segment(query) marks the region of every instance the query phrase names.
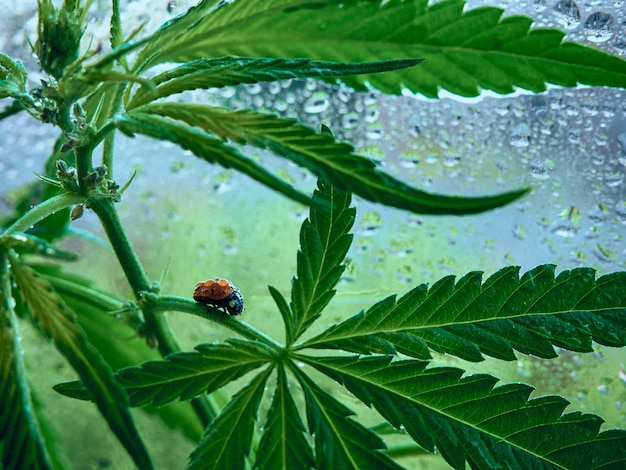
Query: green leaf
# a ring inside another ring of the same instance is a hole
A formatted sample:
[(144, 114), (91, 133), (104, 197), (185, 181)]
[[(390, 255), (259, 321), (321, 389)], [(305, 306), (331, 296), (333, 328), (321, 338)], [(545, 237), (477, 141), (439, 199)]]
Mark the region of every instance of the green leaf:
[[(145, 362), (139, 366), (120, 369), (115, 375), (117, 381), (125, 390), (129, 398), (131, 406), (142, 406), (148, 404), (159, 406), (177, 399), (188, 400), (204, 393), (210, 393), (253, 370), (266, 364), (271, 357), (269, 353), (262, 345), (245, 340), (230, 339), (227, 343), (198, 345), (195, 352), (183, 352), (171, 354), (164, 359)], [(62, 394), (81, 399), (92, 399), (92, 395), (77, 381), (55, 385), (55, 390)]]
[(28, 306), (34, 320), (45, 335), (53, 340), (56, 347), (76, 371), (87, 388), (93, 395), (100, 412), (139, 468), (152, 468), (151, 460), (137, 431), (128, 406), (128, 399), (123, 390), (116, 381), (111, 370), (98, 352), (89, 342), (84, 332), (77, 322), (75, 315), (67, 306), (53, 289), (49, 282), (42, 278), (31, 268), (25, 265), (15, 256), (11, 256), (10, 261), (15, 280)]
[(262, 166), (241, 154), (235, 149), (225, 144), (221, 141), (198, 129), (157, 116), (135, 112), (129, 115), (118, 118), (116, 122), (117, 127), (128, 135), (141, 134), (158, 139), (172, 142), (210, 163), (216, 163), (226, 168), (233, 168), (245, 174), (264, 185), (296, 201), (306, 204), (310, 204), (310, 198), (268, 171)]
[(283, 295), (277, 289), (272, 286), (268, 286), (271, 295), (276, 304), (283, 319), (285, 327), (286, 335), (288, 339), (286, 342), (290, 344), (293, 333), (295, 329), (293, 314), (289, 305)]
[(121, 23), (120, 4), (120, 0), (112, 0), (112, 10), (110, 32), (110, 40), (112, 49), (119, 47), (123, 43), (124, 37)]
[[(112, 369), (116, 370), (159, 358), (158, 352), (153, 348), (149, 347), (145, 339), (137, 332), (142, 326), (140, 313), (133, 304), (123, 302), (110, 294), (94, 288), (88, 279), (62, 271), (59, 266), (48, 264), (29, 265), (51, 283), (55, 290), (69, 307), (76, 313), (78, 322), (86, 333), (90, 342), (101, 354)], [(200, 437), (204, 428), (200, 423), (190, 404), (186, 402), (172, 402), (166, 406), (154, 407), (144, 407), (143, 410), (156, 415), (170, 428), (183, 431), (190, 440), (197, 441)], [(76, 393), (82, 398), (89, 395), (82, 382), (77, 382)], [(118, 312), (114, 317), (113, 312)], [(69, 393), (64, 394), (74, 396)]]
[(0, 410), (0, 467), (6, 470), (21, 469), (53, 469), (46, 447), (44, 437), (40, 428), (32, 401), (22, 357), (24, 352), (20, 339), (16, 315), (12, 305), (14, 301), (7, 261), (6, 250), (0, 247), (0, 394), (2, 406)]
[(414, 92), (437, 98), (440, 87), (460, 96), (476, 96), (484, 89), (502, 93), (512, 93), (517, 87), (536, 92), (545, 91), (547, 83), (571, 87), (580, 84), (599, 86), (626, 87), (626, 61), (595, 48), (564, 41), (565, 32), (542, 28), (530, 29), (533, 19), (522, 16), (502, 17), (503, 9), (492, 7), (465, 9), (465, 1), (451, 0), (429, 4), (428, 0), (356, 1), (345, 2), (294, 0), (284, 1), (264, 0), (252, 2), (239, 0), (222, 6), (202, 17), (195, 15), (169, 35), (169, 41), (139, 56), (153, 65), (165, 62), (183, 62), (211, 56), (236, 55), (254, 57), (310, 58), (317, 61), (360, 62), (408, 57), (421, 57), (426, 60), (420, 67), (382, 75), (369, 75), (343, 81), (360, 89), (367, 80), (373, 87), (388, 93), (399, 93), (403, 86)]
[(288, 336), (288, 345), (294, 341), (316, 320), (335, 294), (334, 288), (345, 268), (343, 262), (353, 238), (349, 232), (353, 225), (356, 212), (354, 208), (350, 208), (351, 198), (350, 194), (342, 191), (318, 179), (318, 188), (315, 192), (309, 218), (303, 222), (300, 232), (300, 247), (297, 258), (297, 277), (293, 279), (291, 310), (293, 314), (294, 330)]
[(288, 380), (284, 369), (280, 368), (278, 372), (277, 383), (272, 402), (266, 421), (263, 427), (263, 433), (256, 454), (256, 461), (253, 468), (273, 470), (307, 469), (315, 466), (311, 448), (305, 436), (306, 430), (300, 416), (299, 411), (289, 386)]
[(244, 459), (249, 453), (259, 406), (264, 390), (265, 385), (272, 370), (270, 366), (266, 371), (261, 372), (236, 394), (232, 398), (215, 420), (210, 423), (197, 447), (191, 452), (187, 470), (228, 470), (245, 468)]
[(354, 413), (337, 400), (330, 394), (321, 388), (308, 376), (296, 367), (291, 367), (292, 371), (296, 376), (304, 392), (309, 430), (310, 434), (315, 435), (315, 448), (316, 468), (320, 470), (343, 469), (353, 469), (358, 470), (366, 468), (385, 469), (398, 469), (402, 468), (381, 451), (385, 448), (385, 444), (377, 434), (351, 418)]
[(9, 97), (18, 98), (23, 98), (27, 93), (26, 87), (27, 73), (21, 62), (15, 61), (10, 57), (0, 52), (0, 99)]
[(165, 49), (197, 22), (202, 20), (210, 10), (220, 3), (220, 0), (201, 0), (197, 5), (191, 8), (184, 14), (176, 17), (165, 23), (145, 41), (145, 46), (140, 52), (136, 60), (135, 71), (140, 70), (155, 64), (163, 49)]
[(120, 82), (103, 82), (86, 98), (83, 107), (90, 121), (91, 125), (96, 128), (100, 128), (106, 124), (112, 115), (116, 113), (114, 111), (116, 104), (116, 97), (119, 92)]
[(473, 271), (455, 282), (454, 276), (448, 276), (438, 281), (429, 289), (424, 285), (420, 285), (398, 300), (392, 296), (378, 303), (368, 310), (328, 329), (298, 347), (338, 348), (361, 353), (392, 353), (399, 352), (418, 358), (429, 359), (428, 348), (455, 355), (467, 360), (482, 361), (482, 353), (504, 360), (515, 360), (514, 350), (546, 358), (557, 356), (552, 345), (575, 351), (592, 352), (592, 340), (604, 345), (618, 347), (626, 345), (626, 272), (617, 272), (597, 278), (592, 268), (581, 268), (561, 272), (556, 278), (554, 265), (541, 265), (519, 277), (519, 267), (503, 268), (482, 283), (482, 273)]
[(20, 101), (14, 100), (3, 108), (0, 112), (0, 121), (1, 121), (7, 118), (24, 110), (24, 107)]
[(221, 138), (270, 150), (309, 170), (317, 176), (330, 182), (342, 190), (349, 191), (371, 201), (418, 213), (435, 214), (466, 214), (480, 212), (504, 205), (524, 195), (528, 190), (520, 190), (487, 197), (460, 197), (435, 195), (414, 188), (378, 170), (371, 160), (354, 154), (352, 145), (335, 141), (333, 137), (325, 133), (318, 133), (294, 120), (246, 110), (232, 111), (219, 107), (197, 104), (167, 102), (149, 104), (141, 107), (141, 111), (167, 116), (201, 128)]
[(378, 73), (410, 67), (418, 64), (421, 59), (410, 59), (360, 63), (315, 62), (308, 59), (300, 59), (290, 60), (278, 58), (264, 59), (232, 56), (213, 59), (199, 59), (182, 65), (151, 78), (151, 83), (156, 86), (156, 90), (144, 86), (138, 89), (127, 108), (129, 110), (159, 98), (182, 92), (186, 90), (214, 88), (243, 84), (312, 77), (336, 77), (372, 73)]
[(504, 461), (512, 468), (546, 468), (591, 469), (610, 464), (624, 465), (626, 461), (626, 430), (599, 431), (602, 419), (595, 415), (578, 412), (562, 413), (569, 403), (560, 396), (543, 396), (528, 400), (533, 387), (515, 382), (494, 388), (498, 378), (482, 374), (463, 376), (463, 370), (450, 367), (426, 368), (427, 362), (406, 360), (389, 363), (391, 357), (297, 357), (338, 381), (365, 403), (376, 408), (381, 415), (397, 428), (403, 427), (418, 444), (432, 452), (436, 448), (452, 467), (464, 469), (466, 461), (471, 468), (499, 468)]

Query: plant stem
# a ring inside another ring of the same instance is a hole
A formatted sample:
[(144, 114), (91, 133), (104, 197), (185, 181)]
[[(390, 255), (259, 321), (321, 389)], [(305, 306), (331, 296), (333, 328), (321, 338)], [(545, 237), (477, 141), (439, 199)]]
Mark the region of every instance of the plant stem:
[[(114, 157), (115, 132), (110, 132), (114, 127), (112, 121), (108, 121), (100, 130), (102, 132), (106, 132), (106, 136), (104, 140), (102, 162), (107, 167), (109, 179), (114, 179), (114, 173), (113, 169)], [(123, 97), (127, 82), (124, 82), (117, 86), (116, 93), (112, 105), (112, 110), (111, 115), (114, 115), (123, 109)]]
[(92, 171), (92, 149), (85, 147), (76, 147), (75, 150), (76, 170), (78, 183), (82, 193), (86, 195), (89, 190), (85, 185), (85, 179), (88, 174)]
[(124, 229), (120, 221), (112, 199), (105, 197), (99, 197), (90, 197), (87, 201), (88, 206), (97, 214), (103, 226), (128, 281), (137, 297), (142, 293), (152, 291), (152, 285), (128, 238)]
[(272, 347), (276, 350), (283, 350), (284, 346), (265, 334), (245, 322), (237, 319), (230, 315), (226, 315), (217, 309), (204, 306), (184, 297), (174, 296), (160, 296), (154, 306), (155, 310), (164, 311), (176, 311), (193, 314), (204, 319), (209, 320), (226, 327), (244, 337), (254, 341), (258, 341)]
[(74, 193), (64, 193), (46, 200), (34, 207), (28, 212), (21, 217), (0, 235), (0, 240), (13, 232), (24, 232), (42, 220), (58, 211), (74, 205), (83, 203), (86, 200), (84, 196)]
[[(115, 122), (111, 120), (106, 123), (96, 132), (92, 138), (91, 143), (91, 147), (95, 147), (100, 144), (103, 140), (105, 140), (107, 136), (115, 130)], [(103, 160), (103, 164), (107, 163)], [(103, 159), (106, 158), (103, 155)], [(110, 156), (113, 158), (113, 155)]]
[[(93, 209), (100, 219), (127, 279), (137, 298), (147, 297), (150, 293), (154, 294), (155, 288), (146, 273), (130, 242), (122, 225), (112, 199), (100, 197), (93, 197), (88, 200), (89, 207)], [(156, 339), (158, 351), (163, 357), (181, 350), (179, 343), (173, 334), (162, 311), (154, 306), (151, 302), (146, 302), (143, 311), (148, 336)], [(205, 427), (217, 414), (218, 407), (207, 398), (195, 398), (192, 403), (196, 413)]]
[(105, 293), (60, 277), (43, 274), (41, 275), (54, 287), (55, 291), (63, 295), (69, 295), (81, 301), (86, 302), (103, 310), (108, 312), (119, 310), (125, 307), (125, 304), (117, 299)]
[(61, 129), (67, 134), (72, 133), (75, 129), (74, 123), (72, 121), (70, 109), (71, 109), (71, 105), (64, 100), (59, 100), (58, 105), (58, 124)]

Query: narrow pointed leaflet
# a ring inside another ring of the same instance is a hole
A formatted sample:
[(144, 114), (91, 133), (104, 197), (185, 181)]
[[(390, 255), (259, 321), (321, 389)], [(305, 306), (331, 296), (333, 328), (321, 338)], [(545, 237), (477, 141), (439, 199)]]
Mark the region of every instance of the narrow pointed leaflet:
[(543, 265), (530, 270), (519, 278), (519, 267), (506, 267), (494, 274), (483, 283), (481, 272), (469, 273), (457, 281), (452, 275), (441, 279), (430, 287), (420, 285), (399, 299), (392, 296), (339, 324), (333, 326), (298, 347), (339, 348), (361, 353), (401, 353), (426, 360), (430, 357), (428, 349), (453, 354), (467, 360), (480, 361), (483, 354), (506, 360), (515, 360), (514, 350), (547, 358), (556, 356), (553, 345), (574, 351), (592, 352), (592, 341), (609, 346), (620, 347), (626, 344), (626, 272), (617, 272), (597, 278), (592, 268), (580, 268), (555, 274), (555, 266)]
[(524, 384), (514, 383), (495, 386), (497, 378), (487, 374), (463, 375), (463, 370), (451, 367), (426, 368), (427, 362), (412, 360), (390, 362), (391, 356), (354, 357), (316, 357), (298, 356), (302, 361), (335, 379), (366, 404), (372, 406), (396, 428), (403, 428), (419, 445), (432, 452), (437, 449), (451, 466), (458, 469), (464, 469), (467, 461), (472, 468), (486, 469), (497, 468), (505, 461), (511, 468), (566, 469), (586, 470), (617, 463), (623, 465), (626, 461), (626, 430), (611, 430), (600, 432), (601, 418), (596, 415), (578, 412), (562, 413), (569, 403), (561, 396), (544, 396), (528, 399), (533, 388)]

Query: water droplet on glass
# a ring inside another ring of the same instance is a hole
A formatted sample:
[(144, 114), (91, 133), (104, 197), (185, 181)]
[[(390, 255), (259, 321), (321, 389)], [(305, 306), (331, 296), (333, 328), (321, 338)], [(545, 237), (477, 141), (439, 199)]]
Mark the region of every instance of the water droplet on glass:
[(574, 129), (569, 129), (567, 136), (569, 142), (577, 145), (581, 143), (581, 130), (576, 128), (572, 128)]
[(558, 23), (568, 30), (574, 29), (578, 27), (581, 21), (579, 8), (575, 1), (569, 0), (560, 0), (554, 7), (553, 13), (556, 17)]
[(601, 261), (609, 262), (616, 259), (617, 255), (607, 247), (601, 243), (597, 243), (593, 251), (594, 255)]
[(342, 125), (344, 129), (348, 130), (353, 129), (358, 126), (360, 118), (359, 117), (358, 113), (354, 112), (349, 112), (342, 117)]
[(352, 93), (348, 88), (342, 87), (337, 92), (337, 96), (342, 102), (347, 103), (349, 102), (351, 97)]
[(368, 211), (364, 213), (361, 223), (359, 231), (360, 235), (367, 236), (371, 236), (377, 233), (380, 229), (382, 225), (382, 219), (381, 215), (377, 212), (373, 211)]
[(595, 12), (589, 16), (584, 25), (583, 31), (588, 40), (597, 43), (605, 42), (613, 36), (613, 19), (610, 14), (603, 12)]
[(605, 221), (608, 217), (609, 212), (607, 207), (602, 204), (598, 204), (593, 207), (589, 213), (589, 217), (592, 221), (597, 222), (601, 222)]
[(618, 220), (621, 224), (626, 225), (626, 200), (620, 200), (615, 206), (615, 210), (617, 217)]
[(548, 159), (536, 159), (531, 162), (529, 167), (531, 174), (534, 178), (544, 180), (550, 178), (551, 174), (555, 168), (555, 164), (552, 160)]
[(593, 139), (596, 144), (596, 145), (601, 146), (603, 147), (608, 145), (608, 137), (605, 133), (599, 132), (598, 132), (593, 135)]
[(330, 106), (330, 102), (326, 93), (324, 92), (314, 92), (311, 96), (304, 104), (304, 108), (305, 112), (312, 114), (316, 114), (324, 112)]
[(443, 164), (448, 167), (453, 167), (457, 166), (460, 162), (461, 158), (460, 154), (457, 152), (451, 151), (447, 151), (444, 153)]
[(513, 230), (513, 236), (516, 238), (520, 240), (524, 240), (526, 237), (526, 231), (520, 226), (516, 224)]
[(616, 172), (611, 172), (606, 174), (604, 180), (607, 186), (612, 187), (616, 187), (622, 184), (624, 178), (623, 174)]
[(262, 91), (262, 87), (259, 83), (255, 83), (257, 84), (248, 85), (246, 89), (248, 93), (252, 95), (260, 93)]
[(425, 157), (425, 162), (431, 164), (437, 163), (439, 160), (439, 155), (434, 153), (430, 154)]
[(416, 137), (417, 137), (421, 134), (420, 123), (420, 119), (416, 116), (411, 116), (408, 120), (407, 124), (408, 128), (408, 132), (411, 136)]
[(378, 122), (377, 124), (371, 125), (368, 128), (365, 133), (366, 138), (367, 138), (371, 140), (376, 140), (381, 138), (383, 134), (383, 132), (382, 128)]
[(565, 113), (566, 115), (571, 117), (575, 117), (579, 115), (579, 109), (577, 105), (571, 104), (567, 104), (564, 108)]
[(606, 156), (602, 154), (593, 154), (591, 157), (591, 162), (595, 165), (600, 166), (604, 164), (606, 160)]
[(399, 164), (404, 168), (416, 168), (419, 164), (419, 156), (415, 154), (409, 153), (402, 153), (399, 157)]
[(578, 227), (570, 223), (564, 223), (557, 226), (553, 231), (553, 233), (559, 236), (566, 238), (573, 238), (576, 234), (578, 230)]
[(282, 99), (277, 99), (274, 104), (274, 106), (275, 110), (279, 112), (283, 112), (287, 110), (288, 108), (288, 104), (286, 100)]
[(509, 140), (510, 146), (521, 148), (528, 147), (530, 143), (530, 128), (527, 124), (523, 123), (515, 126), (512, 131)]
[(368, 108), (364, 115), (364, 120), (369, 123), (373, 123), (377, 121), (379, 116), (379, 111), (376, 107), (370, 106), (368, 106)]

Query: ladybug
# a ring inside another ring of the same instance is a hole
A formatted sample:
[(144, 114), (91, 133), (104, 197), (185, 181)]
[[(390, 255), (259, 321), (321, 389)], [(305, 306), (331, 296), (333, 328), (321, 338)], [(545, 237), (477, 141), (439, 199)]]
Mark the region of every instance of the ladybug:
[(229, 280), (220, 278), (215, 278), (196, 284), (193, 296), (193, 299), (197, 302), (215, 307), (232, 316), (239, 315), (244, 309), (244, 302), (243, 297), (238, 288), (233, 285)]

